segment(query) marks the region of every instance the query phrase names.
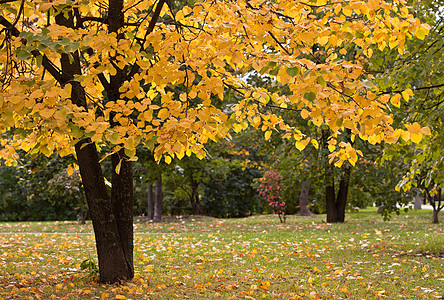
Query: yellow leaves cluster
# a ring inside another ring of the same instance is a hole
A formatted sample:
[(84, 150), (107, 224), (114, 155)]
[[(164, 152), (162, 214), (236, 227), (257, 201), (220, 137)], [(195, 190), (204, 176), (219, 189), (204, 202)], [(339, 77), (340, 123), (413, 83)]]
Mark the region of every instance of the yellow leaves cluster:
[[(406, 39), (412, 34), (423, 40), (430, 28), (413, 17), (402, 3), (393, 4), (381, 0), (361, 1), (312, 1), (317, 7), (307, 5), (304, 1), (274, 1), (266, 4), (261, 1), (202, 1), (192, 7), (185, 6), (174, 15), (165, 5), (160, 16), (169, 16), (183, 26), (176, 27), (174, 22), (159, 22), (142, 45), (150, 18), (142, 18), (140, 13), (153, 8), (155, 1), (125, 1), (125, 19), (142, 21), (136, 31), (130, 26), (122, 31), (122, 39), (96, 22), (85, 23), (85, 28), (72, 29), (52, 24), (46, 27), (44, 13), (53, 6), (68, 4), (66, 0), (48, 2), (38, 0), (24, 5), (27, 17), (38, 16), (37, 21), (29, 31), (40, 38), (31, 43), (58, 65), (61, 53), (81, 49), (85, 61), (82, 66), (82, 75), (75, 78), (84, 87), (88, 97), (88, 112), (75, 107), (70, 103), (70, 85), (61, 88), (44, 73), (42, 66), (31, 58), (27, 59), (33, 70), (23, 78), (17, 77), (8, 88), (0, 92), (0, 129), (18, 127), (27, 129), (22, 141), (23, 150), (39, 149), (44, 155), (58, 150), (67, 155), (78, 138), (88, 137), (98, 144), (107, 143), (114, 152), (121, 146), (132, 159), (136, 155), (136, 147), (141, 144), (153, 150), (158, 161), (164, 156), (168, 164), (175, 157), (181, 158), (194, 153), (200, 157), (205, 157), (204, 144), (209, 140), (229, 138), (229, 129), (239, 132), (251, 126), (262, 130), (267, 141), (274, 132), (280, 131), (294, 139), (296, 149), (302, 150), (310, 143), (317, 147), (316, 141), (302, 135), (297, 129), (285, 123), (275, 109), (294, 109), (316, 126), (328, 126), (334, 133), (348, 129), (355, 135), (374, 144), (386, 140), (392, 142), (400, 136), (418, 142), (426, 132), (413, 127), (402, 133), (393, 129), (393, 121), (386, 109), (388, 102), (399, 108), (401, 99), (408, 101), (413, 94), (409, 89), (398, 95), (380, 95), (361, 65), (365, 57), (372, 57), (374, 49), (397, 48), (402, 53)], [(119, 86), (119, 100), (114, 102), (106, 99), (100, 76), (108, 80), (120, 72), (130, 70), (136, 63), (139, 67), (139, 72)], [(253, 86), (244, 79), (253, 71), (272, 77), (273, 84), (286, 86), (290, 92), (286, 95)], [(244, 97), (232, 106), (233, 111), (215, 107), (229, 88)], [(349, 145), (337, 145), (333, 157), (354, 164), (358, 156)], [(76, 4), (83, 16), (101, 17), (100, 6)], [(347, 58), (353, 44), (364, 50), (351, 59)], [(17, 51), (25, 46), (17, 38), (13, 43)], [(274, 114), (262, 112), (266, 106), (275, 108)], [(313, 52), (312, 45), (316, 43), (323, 49)], [(5, 59), (2, 53), (0, 64), (4, 64)], [(93, 49), (92, 53), (84, 50), (89, 48)]]
[(328, 143), (328, 149), (332, 152), (329, 156), (329, 162), (331, 163), (335, 161), (334, 165), (337, 167), (342, 167), (343, 163), (347, 161), (354, 167), (358, 159), (358, 155), (363, 156), (363, 153), (359, 150), (354, 149), (350, 143), (341, 142), (336, 145), (336, 140), (332, 139)]

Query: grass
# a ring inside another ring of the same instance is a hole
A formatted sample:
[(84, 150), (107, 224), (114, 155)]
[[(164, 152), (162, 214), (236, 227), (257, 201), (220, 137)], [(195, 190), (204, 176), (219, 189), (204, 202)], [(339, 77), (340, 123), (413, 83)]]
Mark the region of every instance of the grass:
[(93, 270), (81, 270), (80, 265), (86, 259), (96, 260), (95, 247), (91, 224), (81, 225), (74, 222), (38, 222), (0, 223), (0, 299), (239, 299), (444, 299), (444, 225), (431, 223), (431, 211), (413, 211), (392, 217), (391, 222), (385, 222), (373, 209), (347, 214), (347, 221), (342, 224), (325, 224), (325, 215), (307, 217), (289, 216), (286, 224), (280, 224), (276, 216), (268, 215), (237, 219), (216, 219), (205, 217), (169, 218), (164, 222), (155, 224), (139, 221), (135, 223), (135, 258), (136, 276), (132, 281), (117, 285), (100, 285), (92, 276)]

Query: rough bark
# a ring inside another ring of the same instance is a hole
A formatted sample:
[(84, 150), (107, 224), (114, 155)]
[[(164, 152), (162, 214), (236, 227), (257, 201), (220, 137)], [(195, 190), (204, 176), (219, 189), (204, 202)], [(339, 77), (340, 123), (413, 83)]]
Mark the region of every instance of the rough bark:
[[(111, 197), (114, 214), (115, 216), (121, 244), (129, 271), (127, 279), (134, 278), (133, 252), (133, 175), (132, 162), (128, 161), (123, 150), (111, 155), (112, 167), (112, 184)], [(120, 162), (120, 172), (116, 174), (116, 167)]]
[(299, 198), (300, 214), (302, 216), (309, 216), (312, 214), (311, 213), (308, 207), (309, 201), (308, 202), (309, 188), (309, 181), (308, 179), (306, 180), (302, 180), (301, 183), (301, 190)]
[(163, 198), (162, 189), (162, 178), (161, 173), (158, 178), (155, 182), (155, 197), (154, 212), (154, 216), (153, 220), (156, 222), (160, 222), (161, 221), (162, 213), (162, 202)]
[(148, 183), (148, 203), (147, 214), (148, 220), (153, 220), (154, 216), (154, 198), (153, 185), (150, 183)]
[(76, 151), (81, 175), (93, 225), (95, 235), (99, 266), (100, 280), (106, 283), (111, 283), (119, 281), (123, 279), (130, 279), (132, 273), (128, 266), (121, 243), (112, 204), (107, 192), (99, 162), (99, 158), (95, 144), (87, 140), (83, 140), (76, 144)]

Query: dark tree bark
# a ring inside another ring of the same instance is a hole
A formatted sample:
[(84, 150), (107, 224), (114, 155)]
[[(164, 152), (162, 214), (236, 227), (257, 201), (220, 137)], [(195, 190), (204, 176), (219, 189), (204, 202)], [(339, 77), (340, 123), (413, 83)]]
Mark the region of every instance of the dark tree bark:
[[(129, 271), (127, 279), (130, 279), (134, 277), (133, 253), (133, 175), (132, 162), (128, 161), (123, 149), (118, 152), (111, 155), (112, 169), (112, 181), (111, 198), (121, 245), (125, 256), (125, 260), (128, 266)], [(118, 174), (116, 172), (116, 167), (120, 162), (120, 170)]]
[[(351, 168), (348, 164), (341, 167), (341, 172), (339, 184), (339, 188), (336, 195), (335, 187), (333, 167), (328, 161), (327, 155), (325, 155), (324, 162), (325, 175), (324, 178), (325, 189), (326, 203), (327, 223), (341, 223), (345, 221), (345, 212), (347, 201), (349, 182), (351, 172)], [(329, 134), (328, 130), (323, 130), (322, 133), (323, 147), (323, 151), (327, 154), (327, 145)]]
[(433, 217), (432, 219), (433, 223), (438, 224), (439, 222), (438, 213), (440, 212), (436, 209), (433, 209)]
[(444, 207), (444, 203), (442, 203), (442, 199), (441, 195), (442, 189), (440, 188), (437, 189), (437, 194), (432, 196), (431, 197), (428, 191), (426, 191), (426, 194), (429, 200), (429, 202), (433, 209), (433, 213), (432, 220), (433, 223), (438, 224), (439, 222), (438, 214)]
[(162, 213), (162, 203), (163, 199), (162, 188), (162, 176), (160, 173), (158, 178), (155, 182), (155, 197), (154, 212), (154, 216), (153, 220), (156, 222), (160, 222), (161, 221)]
[(300, 213), (301, 216), (309, 216), (312, 214), (311, 213), (308, 207), (309, 201), (308, 202), (309, 188), (309, 181), (308, 179), (306, 180), (302, 180), (301, 183), (301, 190), (299, 199)]
[(147, 214), (148, 220), (153, 220), (154, 216), (154, 198), (153, 185), (150, 183), (148, 183), (148, 203)]
[(87, 140), (83, 140), (76, 144), (76, 151), (81, 175), (94, 229), (99, 266), (100, 278), (102, 282), (110, 283), (132, 278), (132, 272), (129, 267), (122, 245), (111, 201), (108, 195), (104, 181), (102, 171), (99, 162), (99, 158), (95, 144)]
[(200, 204), (199, 196), (198, 192), (199, 182), (193, 178), (193, 176), (191, 173), (190, 178), (191, 187), (190, 200), (194, 216), (195, 215), (202, 215), (203, 213), (203, 211)]

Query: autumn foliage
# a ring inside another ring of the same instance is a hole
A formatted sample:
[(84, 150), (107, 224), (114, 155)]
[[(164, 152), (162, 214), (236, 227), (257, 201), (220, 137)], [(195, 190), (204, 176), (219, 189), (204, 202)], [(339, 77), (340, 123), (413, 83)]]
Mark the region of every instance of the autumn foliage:
[[(145, 146), (153, 153), (156, 161), (164, 160), (168, 165), (175, 158), (194, 155), (201, 159), (206, 155), (205, 144), (210, 140), (230, 139), (231, 130), (238, 132), (250, 126), (263, 132), (267, 141), (275, 131), (302, 151), (309, 143), (318, 148), (318, 142), (295, 125), (287, 124), (281, 116), (281, 111), (290, 111), (318, 127), (329, 127), (333, 135), (329, 143), (329, 161), (339, 167), (345, 162), (355, 166), (360, 151), (353, 148), (350, 142), (335, 142), (344, 131), (350, 132), (351, 142), (357, 137), (370, 143), (396, 143), (400, 138), (417, 142), (430, 130), (416, 123), (403, 125), (395, 124), (389, 106), (398, 106), (412, 96), (412, 89), (393, 93), (382, 92), (372, 82), (374, 77), (366, 68), (372, 56), (389, 47), (403, 54), (406, 38), (424, 39), (431, 27), (422, 23), (410, 13), (403, 0), (387, 1), (380, 0), (358, 1), (327, 0), (293, 1), (286, 0), (270, 1), (199, 1), (183, 6), (174, 1), (102, 0), (1, 0), (0, 31), (0, 156), (9, 163), (18, 158), (18, 150), (33, 155), (57, 153), (62, 156), (72, 154), (76, 156), (94, 226), (98, 252), (100, 275), (103, 283), (133, 278), (133, 172), (131, 162), (137, 159), (136, 148)], [(113, 169), (110, 196), (99, 163), (109, 155)], [(277, 88), (269, 89), (254, 84), (244, 79), (253, 74), (270, 76)], [(69, 176), (77, 169), (75, 165), (68, 169)]]
[[(77, 140), (87, 137), (116, 153), (121, 148), (133, 160), (136, 156), (136, 147), (140, 144), (153, 150), (157, 161), (164, 157), (166, 162), (194, 153), (201, 158), (205, 155), (204, 145), (207, 141), (229, 137), (229, 130), (239, 131), (249, 126), (262, 130), (267, 140), (273, 132), (282, 131), (285, 138), (293, 140), (298, 150), (316, 142), (298, 129), (288, 125), (277, 114), (263, 109), (269, 107), (293, 110), (317, 126), (326, 125), (338, 134), (345, 128), (352, 129), (352, 134), (372, 143), (386, 141), (392, 143), (400, 139), (417, 141), (429, 130), (412, 125), (405, 130), (394, 126), (388, 105), (399, 106), (402, 100), (408, 101), (413, 92), (409, 89), (399, 94), (380, 94), (364, 66), (375, 53), (389, 46), (403, 53), (406, 39), (415, 36), (422, 40), (430, 29), (411, 15), (403, 1), (387, 2), (377, 0), (365, 1), (229, 1), (204, 1), (179, 9), (160, 2), (127, 0), (123, 2), (124, 22), (118, 33), (106, 29), (107, 12), (101, 1), (9, 1), (2, 5), (1, 58), (0, 129), (16, 128), (13, 139), (2, 141), (2, 157), (14, 158), (18, 149), (49, 155), (55, 151), (62, 155), (71, 154)], [(81, 57), (81, 73), (71, 79), (81, 84), (87, 96), (87, 108), (73, 105), (71, 101), (71, 85), (49, 76), (48, 63), (57, 70), (61, 69), (58, 62), (62, 54)], [(242, 77), (250, 72), (268, 73), (277, 83), (290, 89), (287, 95), (247, 84)], [(359, 153), (349, 144), (343, 143), (332, 147), (331, 161), (355, 163)], [(228, 109), (221, 109), (214, 105), (215, 99), (223, 100), (226, 89), (232, 89), (242, 97)], [(75, 25), (71, 28), (55, 24), (53, 16), (59, 12), (66, 13), (73, 9)], [(117, 100), (111, 95), (108, 79), (121, 73), (126, 75), (118, 88)], [(154, 11), (159, 5), (161, 10), (155, 23), (149, 21)]]

